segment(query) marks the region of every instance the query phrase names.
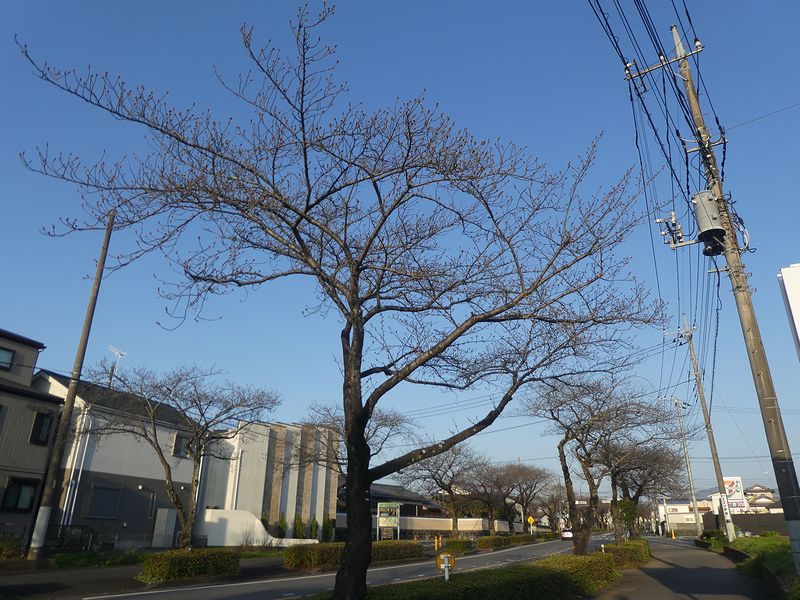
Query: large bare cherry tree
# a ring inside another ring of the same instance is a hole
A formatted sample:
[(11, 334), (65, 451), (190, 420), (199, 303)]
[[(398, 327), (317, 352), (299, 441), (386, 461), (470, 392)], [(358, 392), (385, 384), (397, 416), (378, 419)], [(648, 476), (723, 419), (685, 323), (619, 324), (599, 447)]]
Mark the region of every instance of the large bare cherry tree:
[[(575, 164), (553, 172), (516, 145), (477, 139), (420, 97), (371, 112), (344, 99), (345, 86), (335, 80), (333, 49), (319, 42), (317, 30), (333, 11), (327, 5), (317, 17), (302, 9), (292, 26), (296, 45), (288, 59), (274, 47), (257, 45), (251, 29), (242, 29), (242, 41), (251, 68), (234, 79), (219, 78), (249, 116), (241, 119), (172, 106), (166, 96), (103, 73), (60, 70), (22, 50), (40, 78), (115, 119), (140, 126), (149, 148), (147, 155), (130, 154), (118, 162), (83, 163), (77, 156), (41, 151), (25, 160), (32, 169), (77, 185), (84, 193), (86, 218), (65, 221), (72, 231), (102, 227), (110, 210), (117, 209), (117, 226), (136, 236), (136, 243), (118, 259), (122, 265), (152, 251), (161, 252), (180, 275), (165, 293), (186, 311), (199, 310), (208, 296), (293, 276), (315, 281), (317, 294), (304, 300), (341, 320), (341, 395), (346, 451), (347, 544), (335, 587), (337, 598), (363, 598), (371, 545), (370, 484), (419, 460), (444, 451), (491, 425), (524, 384), (574, 371), (573, 359), (619, 346), (623, 328), (653, 318), (646, 296), (626, 272), (626, 262), (615, 251), (635, 225), (628, 175), (604, 188), (584, 182), (595, 159), (594, 144)], [(366, 433), (379, 402), (407, 384), (465, 389), (494, 386), (497, 404), (461, 430), (374, 465)], [(524, 341), (532, 349), (521, 370), (512, 349)]]

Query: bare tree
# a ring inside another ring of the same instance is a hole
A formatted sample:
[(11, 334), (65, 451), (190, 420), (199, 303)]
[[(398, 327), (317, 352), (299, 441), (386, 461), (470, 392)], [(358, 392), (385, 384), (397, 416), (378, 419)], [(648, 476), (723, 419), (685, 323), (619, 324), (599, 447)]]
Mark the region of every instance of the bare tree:
[(510, 464), (508, 468), (508, 474), (513, 484), (512, 498), (521, 508), (524, 521), (525, 515), (532, 516), (537, 502), (543, 493), (552, 483), (554, 478), (553, 473), (544, 468), (533, 465)]
[(411, 465), (394, 476), (405, 486), (416, 489), (443, 505), (451, 516), (453, 536), (458, 534), (458, 518), (463, 515), (464, 510), (472, 501), (468, 493), (468, 484), (480, 458), (473, 449), (464, 444), (459, 444), (446, 451)]
[[(197, 510), (197, 495), (201, 463), (206, 456), (228, 460), (232, 457), (220, 448), (220, 442), (237, 437), (249, 423), (263, 421), (267, 414), (276, 408), (280, 401), (274, 392), (239, 385), (215, 383), (219, 372), (192, 367), (180, 367), (164, 373), (141, 368), (114, 372), (115, 389), (109, 389), (105, 401), (109, 403), (90, 433), (102, 435), (129, 435), (152, 448), (163, 469), (167, 494), (176, 509), (180, 527), (180, 548), (190, 548)], [(186, 457), (191, 461), (192, 473), (189, 494), (181, 497), (173, 480), (174, 456)], [(93, 371), (92, 378), (102, 382), (108, 381), (111, 366), (103, 365)]]
[[(326, 437), (319, 447), (314, 449), (304, 449), (305, 455), (301, 460), (323, 464), (337, 470), (342, 475), (346, 475), (347, 451), (344, 434), (345, 428), (345, 420), (342, 407), (328, 404), (315, 403), (310, 406), (308, 415), (305, 420), (306, 424), (331, 430), (334, 435)], [(412, 444), (418, 440), (416, 421), (395, 410), (378, 407), (373, 413), (365, 430), (365, 435), (370, 451), (370, 460), (374, 460), (387, 452), (387, 442), (397, 446), (399, 442)]]
[[(603, 340), (620, 342), (620, 328), (653, 319), (646, 293), (636, 284), (616, 250), (636, 224), (627, 174), (607, 188), (585, 193), (583, 183), (597, 155), (594, 144), (581, 159), (561, 172), (551, 171), (515, 145), (477, 139), (419, 98), (370, 113), (342, 98), (345, 86), (334, 81), (333, 48), (320, 43), (316, 31), (333, 11), (326, 5), (315, 18), (302, 7), (293, 25), (295, 58), (284, 59), (274, 47), (258, 47), (250, 28), (242, 28), (242, 42), (252, 68), (231, 82), (220, 74), (220, 81), (250, 114), (243, 121), (215, 117), (211, 111), (173, 108), (165, 95), (132, 86), (113, 75), (59, 70), (21, 50), (40, 78), (109, 115), (142, 128), (151, 153), (84, 165), (76, 155), (39, 150), (34, 158), (23, 158), (31, 169), (74, 184), (84, 191), (86, 218), (64, 220), (67, 231), (98, 229), (110, 209), (117, 209), (117, 228), (129, 230), (137, 242), (116, 258), (119, 267), (151, 251), (161, 252), (176, 268), (179, 278), (163, 291), (181, 317), (201, 309), (208, 296), (293, 276), (311, 278), (318, 292), (306, 304), (335, 314), (341, 321), (342, 406), (347, 454), (346, 485), (348, 539), (334, 589), (338, 598), (363, 598), (371, 546), (370, 484), (427, 457), (441, 453), (491, 425), (525, 384), (575, 371), (574, 357), (604, 351)], [(367, 430), (380, 401), (405, 383), (461, 389), (492, 383), (500, 390), (497, 406), (446, 438), (372, 465)], [(538, 340), (538, 353), (526, 356), (526, 370), (506, 368), (514, 359), (506, 342), (514, 337)]]
[(559, 522), (564, 514), (566, 503), (566, 490), (559, 480), (555, 480), (542, 491), (538, 504), (538, 508), (544, 513), (548, 520), (551, 532), (558, 532)]
[[(610, 472), (609, 464), (614, 464), (610, 457), (610, 448), (624, 446), (626, 441), (632, 441), (637, 435), (648, 436), (648, 427), (660, 423), (661, 419), (645, 395), (634, 393), (626, 383), (612, 378), (583, 379), (566, 384), (552, 385), (544, 388), (541, 395), (528, 403), (527, 409), (531, 414), (551, 421), (551, 431), (561, 437), (557, 447), (566, 493), (569, 516), (574, 535), (573, 540), (575, 554), (586, 554), (592, 528), (595, 524), (599, 506), (599, 484)], [(587, 483), (589, 495), (588, 504), (584, 509), (577, 506), (569, 458), (576, 462), (581, 477)]]
[(488, 519), (490, 531), (495, 534), (496, 530), (495, 521), (501, 518), (507, 521), (510, 533), (514, 532), (514, 517), (515, 513), (513, 496), (515, 489), (516, 481), (513, 477), (513, 465), (508, 463), (494, 464), (484, 457), (473, 467), (465, 484), (466, 490), (471, 500), (479, 505)]

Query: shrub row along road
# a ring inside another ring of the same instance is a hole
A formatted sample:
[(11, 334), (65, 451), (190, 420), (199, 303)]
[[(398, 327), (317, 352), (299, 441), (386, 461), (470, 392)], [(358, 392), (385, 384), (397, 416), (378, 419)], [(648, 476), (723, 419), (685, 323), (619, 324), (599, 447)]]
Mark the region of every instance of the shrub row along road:
[[(288, 599), (332, 589), (334, 584), (335, 571), (320, 574), (235, 583), (162, 589), (133, 593), (97, 596), (90, 596), (87, 600), (101, 600), (118, 598), (154, 600), (158, 598), (181, 600), (209, 600), (226, 599), (249, 600)], [(458, 558), (456, 572), (484, 568), (499, 567), (544, 557), (552, 554), (570, 552), (573, 543), (556, 540), (531, 545), (510, 548)], [(438, 572), (432, 559), (417, 563), (374, 567), (369, 570), (367, 580), (369, 585), (392, 584), (427, 577), (437, 576)], [(610, 534), (596, 535), (596, 543), (608, 543), (611, 539)]]

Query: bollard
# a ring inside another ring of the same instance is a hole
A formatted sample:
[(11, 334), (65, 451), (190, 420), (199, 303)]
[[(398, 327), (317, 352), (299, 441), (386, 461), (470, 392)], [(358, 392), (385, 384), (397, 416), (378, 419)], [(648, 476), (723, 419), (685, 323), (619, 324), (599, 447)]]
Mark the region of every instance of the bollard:
[(671, 531), (671, 537), (673, 540), (676, 539), (675, 531), (673, 528)]
[(603, 544), (601, 544), (601, 552), (604, 553), (605, 553), (605, 545)]

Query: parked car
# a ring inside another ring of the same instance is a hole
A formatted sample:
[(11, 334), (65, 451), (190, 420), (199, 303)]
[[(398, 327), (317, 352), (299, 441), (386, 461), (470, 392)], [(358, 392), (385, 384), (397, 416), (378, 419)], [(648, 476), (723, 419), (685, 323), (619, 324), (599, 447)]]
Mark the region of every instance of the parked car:
[(561, 540), (572, 540), (573, 538), (573, 533), (571, 529), (563, 529), (561, 532)]

